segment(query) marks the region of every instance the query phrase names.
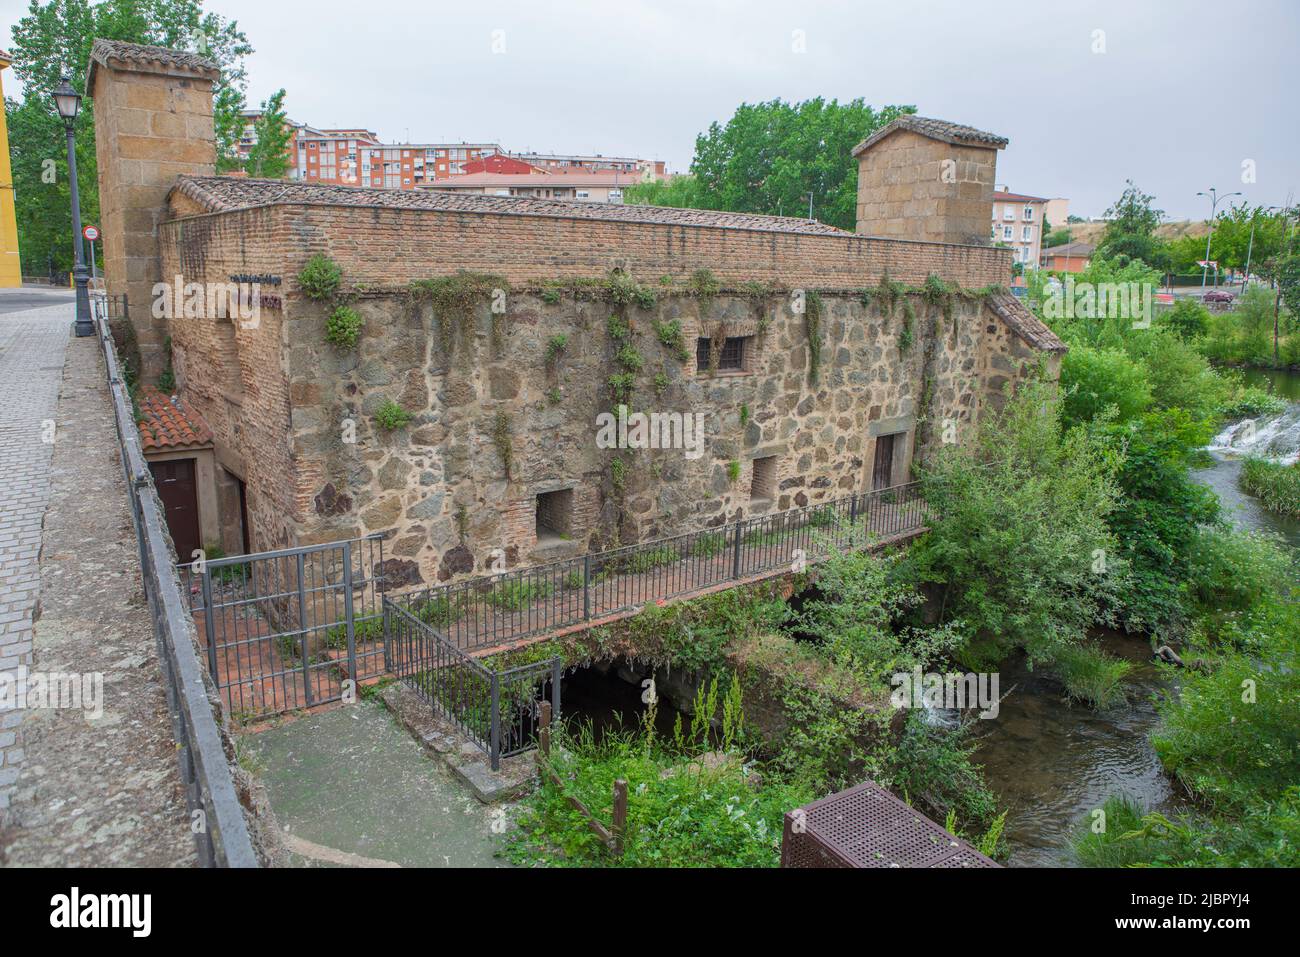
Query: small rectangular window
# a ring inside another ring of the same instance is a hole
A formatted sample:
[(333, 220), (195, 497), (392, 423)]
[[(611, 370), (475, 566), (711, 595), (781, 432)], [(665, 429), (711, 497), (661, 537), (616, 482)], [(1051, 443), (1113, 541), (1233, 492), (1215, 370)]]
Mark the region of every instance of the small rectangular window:
[(536, 497), (536, 533), (539, 541), (549, 538), (556, 539), (568, 539), (572, 533), (573, 489), (564, 489), (545, 493), (539, 493)]
[(775, 496), (777, 456), (768, 456), (754, 459), (752, 463), (752, 478), (750, 494), (751, 501), (769, 501)]
[[(753, 337), (727, 337), (722, 344), (718, 360), (717, 371), (744, 371), (748, 340)], [(708, 371), (710, 367), (710, 355), (712, 348), (712, 338), (700, 336), (697, 340), (697, 371)]]

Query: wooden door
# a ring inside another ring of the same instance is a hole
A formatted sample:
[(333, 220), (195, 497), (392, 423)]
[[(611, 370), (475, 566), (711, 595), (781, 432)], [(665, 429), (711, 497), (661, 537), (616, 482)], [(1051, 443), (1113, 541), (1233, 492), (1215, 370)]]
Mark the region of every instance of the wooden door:
[(877, 436), (876, 441), (872, 480), (872, 490), (878, 490), (892, 487), (893, 465), (895, 450), (895, 442), (899, 437), (899, 433)]
[(194, 551), (201, 547), (194, 458), (149, 463), (159, 496), (163, 503), (167, 522), (179, 560), (183, 562), (190, 561)]

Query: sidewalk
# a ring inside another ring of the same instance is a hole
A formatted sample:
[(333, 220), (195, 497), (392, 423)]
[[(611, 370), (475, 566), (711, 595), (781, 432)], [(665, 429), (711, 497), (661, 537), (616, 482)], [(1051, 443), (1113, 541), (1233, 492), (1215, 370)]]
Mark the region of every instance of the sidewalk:
[[(0, 812), (0, 863), (9, 866), (186, 866), (197, 861), (152, 629), (141, 586), (137, 550), (120, 464), (110, 402), (97, 339), (69, 339), (71, 306), (0, 315), (0, 377), (14, 384), (26, 412), (16, 420), (12, 406), (0, 411), (16, 442), (6, 440), (0, 462), (0, 525), (21, 575), (0, 578), (0, 605), (26, 607), (24, 623), (23, 660), (34, 673), (102, 674), (102, 716), (80, 708), (48, 708), (3, 714), (6, 722), (22, 717), (3, 769), (20, 772), (5, 782), (12, 789), (9, 810)], [(54, 446), (23, 438), (35, 419), (57, 420)], [(29, 395), (30, 383), (39, 388), (39, 399)], [(11, 654), (6, 667), (20, 663)], [(39, 536), (39, 558), (32, 541)]]

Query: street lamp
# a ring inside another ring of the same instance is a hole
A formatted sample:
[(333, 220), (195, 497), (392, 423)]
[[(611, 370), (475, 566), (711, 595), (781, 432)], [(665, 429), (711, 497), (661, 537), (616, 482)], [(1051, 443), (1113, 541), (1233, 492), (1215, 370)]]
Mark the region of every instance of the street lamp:
[[(1210, 188), (1208, 192), (1197, 192), (1197, 196), (1209, 196), (1212, 200), (1212, 210), (1209, 222), (1209, 233), (1207, 237), (1207, 242), (1205, 258), (1205, 264), (1203, 268), (1202, 293), (1204, 292), (1210, 257), (1210, 249), (1213, 233), (1216, 207), (1219, 199), (1225, 199), (1232, 196), (1242, 196), (1242, 192), (1233, 192), (1221, 197), (1217, 196), (1215, 188)], [(1216, 280), (1218, 271), (1216, 267)]]
[(72, 86), (69, 77), (65, 75), (52, 93), (58, 113), (63, 120), (65, 127), (70, 185), (70, 194), (74, 247), (74, 279), (76, 291), (76, 315), (75, 332), (78, 337), (86, 337), (95, 334), (91, 319), (88, 289), (88, 273), (84, 255), (75, 152), (75, 122), (79, 111), (81, 96)]

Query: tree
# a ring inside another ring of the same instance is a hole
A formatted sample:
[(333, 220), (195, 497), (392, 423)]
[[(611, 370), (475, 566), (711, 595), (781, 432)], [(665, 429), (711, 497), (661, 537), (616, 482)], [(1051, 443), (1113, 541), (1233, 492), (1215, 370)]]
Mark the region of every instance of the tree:
[(715, 122), (697, 140), (691, 170), (695, 184), (686, 195), (701, 208), (800, 217), (808, 215), (810, 193), (814, 219), (852, 231), (856, 224), (856, 174), (849, 158), (852, 148), (876, 130), (903, 114), (916, 111), (913, 106), (887, 106), (877, 111), (859, 99), (842, 104), (817, 98), (792, 105), (779, 99), (757, 104), (742, 104), (724, 126)]
[(283, 104), (286, 90), (280, 89), (261, 105), (261, 113), (254, 124), (254, 145), (250, 148), (245, 168), (251, 176), (274, 179), (285, 178), (290, 167), (289, 147), (292, 139), (292, 133)]
[(1163, 218), (1163, 211), (1153, 208), (1154, 197), (1144, 193), (1129, 179), (1122, 195), (1106, 212), (1108, 222), (1097, 250), (1098, 255), (1108, 257), (1122, 254), (1158, 268), (1164, 265), (1161, 245), (1154, 232)]
[[(222, 68), (214, 90), (214, 119), (218, 134), (219, 164), (228, 168), (239, 126), (246, 80), (243, 60), (253, 50), (234, 21), (202, 10), (202, 0), (107, 0), (93, 5), (89, 0), (31, 0), (28, 12), (13, 28), (10, 49), (14, 74), (23, 84), (24, 100), (5, 102), (14, 166), (14, 190), (24, 272), (43, 273), (49, 268), (70, 269), (73, 255), (63, 131), (49, 94), (65, 73), (82, 94), (94, 38), (103, 38), (192, 50), (209, 57)], [(77, 124), (76, 149), (83, 222), (98, 220), (97, 167), (94, 138), (93, 100), (85, 99)]]

